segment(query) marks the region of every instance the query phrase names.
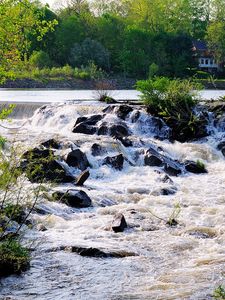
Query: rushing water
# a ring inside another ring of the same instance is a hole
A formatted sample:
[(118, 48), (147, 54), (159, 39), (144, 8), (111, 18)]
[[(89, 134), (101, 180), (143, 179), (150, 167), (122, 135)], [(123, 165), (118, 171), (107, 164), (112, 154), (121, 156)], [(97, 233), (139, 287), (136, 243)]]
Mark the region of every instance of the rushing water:
[[(212, 299), (213, 289), (224, 282), (225, 266), (225, 164), (223, 155), (215, 147), (224, 136), (224, 131), (211, 127), (212, 135), (201, 141), (182, 144), (178, 142), (172, 144), (166, 140), (158, 140), (154, 138), (155, 130), (149, 116), (142, 110), (138, 122), (132, 122), (132, 114), (127, 117), (126, 121), (132, 133), (133, 147), (126, 148), (118, 141), (108, 136), (85, 135), (72, 133), (72, 129), (77, 117), (101, 112), (105, 106), (92, 102), (87, 104), (81, 103), (54, 104), (43, 110), (37, 110), (30, 119), (14, 120), (8, 127), (23, 126), (19, 129), (1, 129), (1, 133), (21, 144), (24, 148), (37, 145), (51, 137), (55, 137), (67, 145), (73, 145), (85, 152), (91, 165), (91, 175), (82, 189), (89, 195), (93, 202), (93, 207), (86, 209), (73, 209), (61, 204), (42, 200), (39, 206), (49, 211), (48, 215), (32, 215), (35, 220), (45, 225), (48, 230), (44, 232), (28, 229), (25, 235), (26, 244), (35, 239), (35, 249), (32, 255), (31, 268), (21, 276), (10, 276), (0, 282), (0, 299), (41, 299), (70, 300), (74, 299), (89, 300), (161, 299), (182, 299), (203, 300)], [(143, 166), (143, 152), (152, 145), (162, 147), (171, 157), (182, 160), (190, 159), (203, 161), (208, 169), (208, 174), (195, 175), (190, 173), (172, 178), (177, 189), (177, 194), (164, 196), (156, 191), (171, 184), (161, 182), (155, 167)], [(75, 246), (94, 247), (109, 251), (136, 254), (122, 258), (90, 258), (66, 251), (55, 251), (62, 246)], [(101, 165), (102, 156), (93, 157), (90, 148), (94, 142), (101, 144), (110, 156), (123, 153), (127, 160), (122, 171), (117, 171), (105, 165)], [(116, 212), (123, 212), (129, 227), (124, 233), (115, 233), (109, 229), (113, 216)], [(178, 202), (181, 208), (181, 213), (177, 218), (179, 222), (178, 227), (168, 227), (162, 219), (168, 220)], [(113, 113), (107, 115), (107, 122), (115, 122), (117, 118)], [(166, 137), (166, 128), (161, 128), (161, 135)], [(58, 186), (52, 189), (58, 189), (62, 187)], [(127, 162), (132, 162), (133, 166)]]

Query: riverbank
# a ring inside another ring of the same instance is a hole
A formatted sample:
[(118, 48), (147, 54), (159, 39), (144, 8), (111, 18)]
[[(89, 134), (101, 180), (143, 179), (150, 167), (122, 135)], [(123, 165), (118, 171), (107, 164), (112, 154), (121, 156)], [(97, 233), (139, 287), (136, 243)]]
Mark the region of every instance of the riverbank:
[[(42, 88), (51, 89), (65, 89), (86, 90), (99, 89), (100, 80), (88, 79), (72, 79), (74, 78), (67, 79), (63, 78), (57, 79), (58, 78), (52, 79), (31, 79), (28, 78), (24, 79), (6, 80), (6, 83), (0, 84), (0, 88), (12, 88), (19, 89), (17, 88), (30, 89), (28, 88), (37, 89), (44, 89)], [(117, 77), (119, 78), (113, 78), (101, 80), (101, 83), (104, 82), (108, 89), (115, 89), (119, 90), (126, 89), (133, 89), (136, 82), (136, 79)]]
[[(138, 79), (130, 78), (118, 77), (100, 80), (94, 79), (85, 79), (67, 78), (63, 78), (59, 78), (49, 79), (44, 78), (42, 79), (35, 79), (27, 78), (11, 80), (11, 79), (6, 80), (6, 83), (0, 84), (0, 88), (19, 89), (63, 89), (86, 90), (90, 90), (99, 89), (99, 83), (102, 82), (107, 86), (107, 89), (118, 90), (134, 89), (135, 84)], [(201, 80), (200, 82), (206, 90), (211, 89), (225, 90), (225, 80), (220, 79), (215, 81), (211, 82), (207, 80)]]

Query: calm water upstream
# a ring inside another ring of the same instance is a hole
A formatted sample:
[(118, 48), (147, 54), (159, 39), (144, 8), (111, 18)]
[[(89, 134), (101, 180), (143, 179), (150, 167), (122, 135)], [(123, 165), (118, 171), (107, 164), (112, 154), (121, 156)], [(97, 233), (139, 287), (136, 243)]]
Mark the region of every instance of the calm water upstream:
[[(35, 245), (32, 254), (31, 268), (21, 276), (11, 276), (0, 281), (0, 299), (25, 300), (126, 300), (130, 299), (134, 300), (208, 300), (213, 299), (212, 292), (219, 284), (224, 284), (225, 268), (225, 160), (221, 152), (216, 149), (218, 143), (225, 140), (224, 126), (216, 127), (210, 122), (208, 128), (210, 134), (206, 139), (182, 144), (178, 142), (170, 143), (167, 139), (168, 130), (166, 126), (156, 128), (154, 120), (141, 109), (136, 107), (124, 120), (129, 130), (133, 146), (125, 147), (118, 141), (109, 136), (73, 133), (72, 129), (78, 117), (94, 114), (101, 114), (106, 105), (98, 103), (81, 101), (77, 103), (56, 103), (35, 111), (31, 117), (21, 114), (19, 119), (15, 119), (7, 126), (15, 129), (0, 129), (0, 134), (5, 136), (20, 148), (27, 149), (53, 137), (62, 142), (63, 146), (62, 152), (78, 148), (85, 153), (90, 164), (90, 177), (82, 188), (92, 199), (93, 207), (82, 209), (70, 208), (63, 203), (49, 202), (43, 197), (37, 205), (47, 214), (34, 213), (32, 217), (36, 222), (44, 225), (48, 231), (41, 232), (34, 229), (25, 229), (25, 243)], [(200, 175), (188, 173), (172, 178), (172, 182), (163, 182), (159, 173), (160, 168), (144, 166), (144, 154), (151, 146), (163, 148), (165, 153), (174, 159), (203, 161), (209, 173)], [(79, 99), (90, 99), (93, 91), (20, 91), (0, 90), (0, 99), (4, 101), (27, 102), (56, 102)], [(59, 251), (61, 246), (94, 247), (110, 252), (123, 253), (125, 258), (98, 258), (84, 257), (68, 251)], [(119, 212), (123, 213), (128, 223), (128, 229), (121, 233), (115, 233), (109, 229), (114, 215)], [(122, 171), (118, 171), (107, 165), (102, 165), (102, 160), (107, 156), (112, 156), (123, 153), (125, 160)], [(168, 220), (177, 204), (182, 208), (178, 218), (179, 224), (175, 227), (168, 227), (162, 219)], [(120, 99), (136, 99), (137, 95), (136, 91), (120, 91), (114, 96)], [(113, 111), (104, 115), (104, 121), (111, 125), (121, 121)], [(225, 95), (225, 91), (204, 91), (202, 97), (210, 98)], [(91, 150), (93, 143), (98, 143), (105, 150), (95, 157)], [(172, 195), (163, 195), (160, 190), (173, 187), (177, 193)], [(55, 190), (72, 188), (71, 184), (46, 187)], [(70, 168), (71, 173), (77, 174), (77, 169)], [(27, 181), (26, 189), (31, 185)], [(161, 139), (156, 139), (157, 134)]]
[[(24, 103), (31, 102), (36, 103), (38, 102), (43, 103), (60, 102), (68, 100), (91, 100), (96, 99), (96, 91), (92, 90), (45, 90), (47, 89), (39, 90), (32, 89), (28, 90), (4, 89), (0, 89), (0, 101), (5, 102), (5, 101), (10, 102), (26, 102)], [(139, 98), (140, 93), (134, 90), (114, 90), (110, 92), (112, 96), (117, 99), (124, 100), (130, 99), (135, 100)], [(217, 98), (225, 95), (225, 90), (205, 90), (200, 93), (202, 98), (205, 99)]]

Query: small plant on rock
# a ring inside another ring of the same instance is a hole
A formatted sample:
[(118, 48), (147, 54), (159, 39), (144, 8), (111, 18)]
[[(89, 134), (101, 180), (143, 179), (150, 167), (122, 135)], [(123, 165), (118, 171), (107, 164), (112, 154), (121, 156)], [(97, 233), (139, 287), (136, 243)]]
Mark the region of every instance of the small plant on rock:
[(225, 288), (220, 285), (220, 286), (215, 289), (213, 295), (214, 299), (221, 300), (225, 300)]

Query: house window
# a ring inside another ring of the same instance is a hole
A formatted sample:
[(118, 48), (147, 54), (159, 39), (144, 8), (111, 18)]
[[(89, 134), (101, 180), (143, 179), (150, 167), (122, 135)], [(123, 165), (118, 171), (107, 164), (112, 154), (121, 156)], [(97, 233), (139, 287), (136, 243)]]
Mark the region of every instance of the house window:
[(213, 59), (210, 59), (210, 64), (213, 65)]
[(205, 62), (206, 65), (208, 65), (208, 59), (206, 59)]
[(201, 64), (204, 64), (204, 59), (201, 59)]

